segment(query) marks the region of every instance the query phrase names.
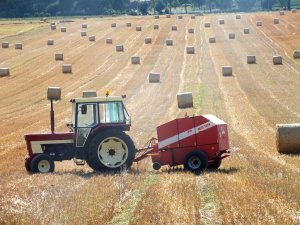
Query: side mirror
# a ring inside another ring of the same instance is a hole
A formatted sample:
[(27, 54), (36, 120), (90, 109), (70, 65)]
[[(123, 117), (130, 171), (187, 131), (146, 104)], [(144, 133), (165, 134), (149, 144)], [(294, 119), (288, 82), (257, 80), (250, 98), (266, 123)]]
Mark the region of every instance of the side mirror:
[(82, 105), (81, 108), (81, 114), (83, 114), (83, 115), (87, 114), (87, 105)]

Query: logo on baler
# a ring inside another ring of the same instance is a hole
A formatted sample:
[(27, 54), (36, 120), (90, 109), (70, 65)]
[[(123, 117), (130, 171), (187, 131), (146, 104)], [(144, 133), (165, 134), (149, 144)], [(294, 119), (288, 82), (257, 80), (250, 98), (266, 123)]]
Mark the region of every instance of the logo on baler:
[(203, 124), (188, 130), (168, 138), (159, 142), (158, 145), (158, 146), (160, 149), (164, 147), (179, 141), (189, 137), (195, 134), (198, 134), (199, 132), (204, 131), (216, 125), (210, 121), (207, 122)]

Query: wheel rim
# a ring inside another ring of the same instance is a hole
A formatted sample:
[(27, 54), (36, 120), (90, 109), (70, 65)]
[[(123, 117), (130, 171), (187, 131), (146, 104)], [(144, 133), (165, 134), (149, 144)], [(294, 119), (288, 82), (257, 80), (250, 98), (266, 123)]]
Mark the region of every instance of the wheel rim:
[(50, 171), (50, 162), (47, 160), (41, 160), (38, 164), (38, 170), (42, 173), (46, 173)]
[(128, 148), (125, 142), (122, 140), (116, 137), (111, 137), (104, 139), (100, 144), (98, 148), (98, 157), (101, 163), (108, 167), (112, 168), (116, 168), (119, 167), (125, 163), (128, 157)]
[(195, 170), (201, 167), (201, 161), (199, 157), (195, 156), (191, 156), (188, 160), (188, 165), (190, 169)]

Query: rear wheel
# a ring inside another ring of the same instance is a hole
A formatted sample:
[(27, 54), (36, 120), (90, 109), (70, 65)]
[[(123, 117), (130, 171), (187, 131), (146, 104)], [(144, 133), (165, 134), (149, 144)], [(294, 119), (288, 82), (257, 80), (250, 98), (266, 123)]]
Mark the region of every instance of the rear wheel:
[(97, 171), (118, 171), (122, 168), (129, 168), (132, 164), (135, 157), (135, 149), (134, 144), (132, 140), (128, 135), (121, 131), (117, 130), (109, 130), (102, 132), (95, 136), (91, 142), (89, 149), (87, 160), (88, 165), (93, 169)]
[(31, 162), (31, 168), (32, 172), (39, 173), (46, 173), (53, 172), (55, 167), (53, 159), (48, 155), (44, 154), (39, 154), (34, 157)]
[(186, 155), (184, 162), (184, 168), (196, 173), (199, 173), (206, 169), (208, 165), (208, 161), (207, 157), (203, 152), (199, 151), (195, 150), (197, 151), (193, 151)]

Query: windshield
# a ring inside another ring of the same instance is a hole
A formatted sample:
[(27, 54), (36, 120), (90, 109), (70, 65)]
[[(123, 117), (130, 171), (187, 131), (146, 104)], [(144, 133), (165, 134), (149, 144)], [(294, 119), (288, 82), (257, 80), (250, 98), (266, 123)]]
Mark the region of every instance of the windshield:
[(125, 121), (124, 110), (122, 102), (107, 102), (103, 103), (99, 103), (99, 113), (100, 123), (125, 123)]

